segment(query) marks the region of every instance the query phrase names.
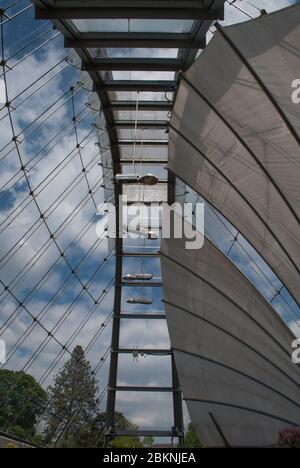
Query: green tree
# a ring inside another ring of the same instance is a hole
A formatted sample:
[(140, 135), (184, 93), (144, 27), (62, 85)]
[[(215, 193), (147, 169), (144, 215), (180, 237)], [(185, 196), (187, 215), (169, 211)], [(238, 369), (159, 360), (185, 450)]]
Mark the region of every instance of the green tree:
[(154, 438), (151, 436), (145, 436), (143, 440), (143, 446), (149, 448), (153, 445), (154, 441)]
[(122, 436), (115, 439), (110, 443), (110, 447), (115, 448), (143, 448), (143, 444), (139, 437), (126, 436)]
[[(142, 448), (143, 444), (141, 440), (138, 436), (121, 436), (123, 437), (118, 437), (114, 439), (110, 442), (109, 446), (113, 448)], [(134, 430), (138, 430), (138, 427), (126, 419), (122, 413), (116, 413), (116, 431)]]
[[(137, 448), (148, 447), (148, 448), (152, 446), (154, 441), (153, 437), (149, 436), (145, 437), (141, 439), (137, 436), (121, 436), (123, 437), (118, 437), (114, 439), (114, 440), (110, 442), (109, 446), (115, 448)], [(120, 430), (124, 430), (128, 429), (133, 431), (138, 429), (138, 427), (126, 419), (122, 413), (116, 413), (116, 427), (117, 431)]]
[(199, 440), (197, 435), (192, 424), (193, 423), (189, 423), (187, 432), (185, 436), (185, 442), (184, 444), (186, 448), (203, 448), (203, 446)]
[(3, 397), (0, 408), (0, 430), (17, 436), (23, 438), (30, 436), (34, 437), (36, 434), (36, 430), (35, 426), (38, 418), (42, 413), (47, 401), (47, 394), (32, 376), (23, 372), (6, 370), (0, 370), (0, 393)]
[[(90, 426), (82, 436), (82, 440), (81, 442), (82, 446), (99, 448), (103, 448), (104, 442), (104, 437), (106, 425), (106, 413), (99, 413), (94, 419)], [(109, 447), (115, 447), (126, 448), (142, 447), (143, 445), (139, 437), (131, 437), (128, 436), (116, 438), (110, 442)], [(133, 430), (138, 428), (127, 420), (122, 413), (116, 411), (115, 416), (116, 423), (115, 424), (117, 432), (121, 430)]]
[(89, 433), (89, 428), (92, 424), (97, 413), (98, 402), (97, 398), (98, 390), (95, 377), (92, 372), (90, 364), (85, 358), (84, 351), (80, 346), (76, 346), (73, 351), (71, 358), (65, 364), (55, 377), (53, 385), (49, 385), (48, 392), (49, 404), (45, 434), (47, 442), (62, 447), (76, 447), (85, 446), (87, 437)]

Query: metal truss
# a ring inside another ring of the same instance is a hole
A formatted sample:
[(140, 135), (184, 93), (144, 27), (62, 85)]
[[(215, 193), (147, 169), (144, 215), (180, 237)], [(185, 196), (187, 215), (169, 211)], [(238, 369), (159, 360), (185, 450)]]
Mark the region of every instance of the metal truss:
[[(167, 145), (167, 135), (164, 141), (155, 138), (155, 133), (168, 128), (167, 118), (160, 118), (146, 120), (142, 118), (137, 122), (124, 118), (120, 119), (118, 113), (134, 111), (138, 108), (140, 112), (171, 112), (180, 72), (186, 69), (194, 60), (199, 49), (203, 49), (206, 44), (206, 34), (213, 21), (224, 17), (224, 0), (155, 0), (151, 2), (143, 0), (84, 0), (34, 0), (37, 19), (49, 19), (64, 36), (64, 44), (66, 48), (74, 48), (81, 59), (81, 68), (88, 73), (93, 82), (93, 89), (100, 99), (106, 123), (113, 163), (113, 176), (122, 172), (122, 166), (131, 164), (133, 160), (129, 157), (121, 157), (120, 147), (137, 146), (163, 148)], [(120, 347), (121, 320), (165, 320), (164, 313), (151, 311), (147, 314), (134, 312), (130, 313), (122, 311), (122, 294), (125, 287), (140, 287), (142, 283), (122, 281), (123, 260), (128, 257), (160, 258), (159, 251), (143, 252), (128, 252), (124, 250), (123, 240), (119, 234), (116, 240), (115, 291), (111, 349), (111, 354), (106, 417), (106, 444), (112, 438), (118, 436), (149, 436), (177, 438), (181, 447), (184, 436), (181, 391), (172, 349), (129, 349)], [(173, 425), (169, 430), (117, 431), (115, 423), (116, 397), (118, 391), (169, 392), (173, 396)], [(120, 354), (132, 354), (133, 351), (156, 356), (171, 356), (172, 383), (169, 387), (122, 386), (118, 385), (118, 360)], [(138, 32), (130, 30), (130, 22), (136, 20), (192, 20), (189, 31)], [(127, 20), (129, 28), (127, 32), (81, 31), (75, 20), (98, 20), (96, 19)], [(131, 56), (127, 58), (109, 54), (107, 48), (117, 51), (124, 48), (135, 49), (178, 49), (175, 57), (147, 57)], [(128, 72), (166, 72), (175, 74), (173, 79), (161, 80), (114, 79), (113, 71)], [(118, 131), (139, 129), (153, 132), (153, 138), (142, 142), (120, 137)], [(117, 97), (119, 93), (160, 93), (163, 97), (137, 102), (136, 98), (123, 100)], [(167, 162), (165, 156), (144, 159), (137, 157), (138, 164), (152, 164), (158, 167)], [(175, 199), (175, 177), (169, 172), (167, 200), (171, 204)], [(115, 198), (117, 222), (117, 233), (120, 232), (119, 219), (119, 197), (122, 193), (122, 184), (115, 184)], [(163, 287), (159, 281), (149, 281), (146, 286)]]

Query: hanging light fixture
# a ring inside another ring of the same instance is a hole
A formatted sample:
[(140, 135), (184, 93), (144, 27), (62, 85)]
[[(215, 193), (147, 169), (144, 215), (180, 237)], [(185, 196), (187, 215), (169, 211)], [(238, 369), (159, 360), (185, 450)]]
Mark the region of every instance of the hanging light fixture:
[(152, 186), (157, 184), (159, 179), (155, 176), (151, 174), (146, 174), (141, 176), (138, 174), (134, 173), (132, 174), (117, 174), (115, 177), (115, 181), (121, 183), (140, 183), (144, 185)]
[(147, 175), (144, 175), (139, 178), (139, 182), (145, 185), (147, 185), (152, 186), (157, 184), (158, 183), (158, 179), (155, 175), (149, 174), (145, 174)]
[(145, 227), (139, 227), (141, 228), (137, 231), (140, 233), (141, 237), (143, 237), (149, 240), (155, 240), (159, 238), (158, 234), (153, 230), (149, 230), (144, 228)]
[(139, 273), (137, 274), (125, 274), (127, 275), (123, 276), (123, 280), (127, 281), (142, 280), (146, 280), (148, 281), (152, 279), (153, 277), (153, 275), (149, 273)]
[(138, 183), (139, 181), (139, 175), (137, 174), (117, 174), (115, 177), (115, 181), (121, 183), (121, 182), (128, 183)]
[(153, 278), (153, 274), (149, 273), (139, 273), (135, 275), (136, 279), (139, 280), (146, 280), (148, 281), (152, 279)]
[(127, 303), (130, 304), (138, 304), (151, 305), (153, 301), (152, 298), (146, 297), (130, 297), (127, 299)]
[(159, 238), (159, 237), (156, 232), (152, 230), (153, 231), (149, 230), (147, 234), (147, 239), (150, 240), (155, 240)]
[(127, 274), (123, 276), (123, 280), (126, 281), (134, 281), (136, 278), (134, 274)]

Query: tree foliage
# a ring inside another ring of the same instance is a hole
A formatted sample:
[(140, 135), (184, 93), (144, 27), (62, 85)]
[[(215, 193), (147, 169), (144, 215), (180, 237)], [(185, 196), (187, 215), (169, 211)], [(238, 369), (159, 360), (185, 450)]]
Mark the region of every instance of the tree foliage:
[(0, 407), (0, 430), (17, 436), (25, 439), (30, 436), (32, 440), (36, 431), (35, 427), (37, 419), (42, 413), (47, 401), (47, 394), (32, 376), (23, 372), (6, 370), (0, 370), (0, 394), (5, 395)]
[[(76, 346), (71, 357), (64, 365), (54, 378), (53, 384), (49, 386), (47, 394), (31, 375), (21, 372), (15, 372), (7, 370), (0, 370), (0, 394), (6, 396), (0, 408), (0, 430), (25, 439), (30, 435), (30, 441), (39, 445), (46, 444), (51, 447), (80, 447), (103, 448), (106, 424), (106, 414), (98, 411), (98, 389), (95, 377), (91, 369), (90, 363), (85, 359), (84, 351), (80, 346)], [(133, 448), (150, 447), (153, 443), (153, 437), (143, 438), (126, 436), (114, 438), (108, 446), (116, 448)], [(122, 413), (115, 413), (117, 431), (139, 429), (135, 425), (128, 421)], [(43, 413), (44, 437), (35, 431), (37, 420)]]
[[(115, 448), (142, 448), (143, 444), (138, 436), (134, 436), (136, 437), (130, 436), (121, 436), (123, 437), (118, 437), (114, 439), (110, 442), (110, 447)], [(126, 419), (122, 413), (116, 413), (116, 431), (125, 430), (134, 430), (138, 429), (136, 425), (133, 424)]]
[[(106, 413), (99, 413), (95, 418), (91, 424), (86, 430), (83, 436), (82, 442), (83, 446), (98, 448), (103, 448), (104, 444), (105, 431), (106, 425)], [(145, 446), (145, 442), (151, 445), (153, 441), (147, 440), (142, 442), (139, 437), (133, 437), (127, 436), (125, 437), (118, 437), (114, 439), (109, 443), (109, 447), (120, 448), (139, 448)], [(127, 420), (122, 413), (116, 411), (115, 416), (116, 424), (116, 431), (127, 430), (125, 429), (132, 430), (137, 429), (137, 427)]]
[(145, 436), (143, 440), (143, 446), (149, 448), (153, 445), (154, 441), (154, 438), (151, 436)]
[(186, 448), (203, 448), (203, 446), (199, 440), (192, 423), (189, 423), (187, 432), (185, 436), (185, 444), (184, 444)]
[(279, 433), (278, 444), (279, 448), (300, 448), (300, 427), (290, 427), (282, 429)]
[(144, 447), (143, 443), (139, 437), (126, 436), (122, 436), (115, 439), (110, 443), (110, 447), (115, 448), (142, 448)]
[(70, 359), (64, 365), (55, 377), (53, 385), (49, 386), (48, 391), (49, 405), (46, 430), (46, 438), (47, 442), (64, 447), (73, 447), (84, 446), (88, 429), (92, 424), (97, 413), (98, 402), (97, 398), (98, 390), (95, 377), (92, 372), (90, 364), (85, 358), (84, 351), (80, 346), (76, 346)]
[[(49, 445), (60, 447), (78, 448), (82, 447), (102, 448), (104, 443), (106, 417), (104, 413), (100, 413), (98, 407), (98, 389), (95, 377), (92, 372), (90, 364), (85, 358), (83, 350), (80, 346), (76, 346), (71, 357), (64, 365), (55, 377), (53, 384), (49, 386), (48, 390), (49, 406), (45, 432), (46, 436), (46, 440)], [(114, 439), (110, 445), (113, 447), (144, 447), (139, 437), (123, 437)], [(116, 413), (116, 430), (134, 429), (136, 427), (128, 421), (121, 413)]]

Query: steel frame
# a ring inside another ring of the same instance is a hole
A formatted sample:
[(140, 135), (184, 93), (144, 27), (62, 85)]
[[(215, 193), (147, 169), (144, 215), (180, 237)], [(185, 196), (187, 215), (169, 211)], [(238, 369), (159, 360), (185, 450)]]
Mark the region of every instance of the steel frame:
[[(114, 116), (114, 110), (136, 110), (136, 101), (117, 101), (111, 98), (110, 93), (118, 91), (175, 92), (180, 70), (184, 71), (195, 59), (198, 49), (205, 47), (207, 32), (213, 20), (224, 18), (224, 0), (151, 0), (151, 8), (147, 0), (84, 0), (84, 6), (82, 0), (33, 0), (36, 6), (36, 19), (51, 19), (55, 27), (63, 33), (65, 40), (65, 47), (74, 47), (82, 61), (82, 70), (86, 70), (92, 79), (94, 88), (100, 99), (107, 127), (113, 163), (113, 175), (120, 173), (122, 164), (130, 164), (130, 159), (126, 158), (120, 159), (120, 145), (130, 145), (130, 141), (123, 141), (118, 138), (118, 128), (133, 128), (133, 121), (117, 121)], [(114, 308), (112, 332), (110, 369), (109, 373), (105, 439), (107, 444), (113, 436), (139, 436), (178, 437), (180, 447), (183, 442), (182, 396), (172, 349), (143, 349), (134, 351), (160, 356), (171, 356), (172, 380), (172, 387), (126, 387), (117, 385), (118, 365), (118, 354), (133, 353), (132, 349), (120, 348), (120, 320), (151, 319), (165, 320), (165, 315), (161, 313), (140, 314), (121, 313), (122, 287), (134, 285), (125, 283), (122, 277), (123, 259), (127, 257), (141, 257), (141, 252), (126, 252), (123, 248), (123, 240), (118, 235), (116, 241), (115, 285)], [(174, 426), (168, 431), (153, 430), (135, 431), (116, 431), (115, 422), (116, 392), (121, 391), (169, 391), (173, 396)], [(79, 33), (71, 19), (102, 19), (100, 18), (163, 19), (190, 19), (195, 21), (190, 33)], [(180, 50), (176, 59), (166, 59), (154, 58), (148, 59), (134, 58), (128, 59), (107, 57), (104, 51), (105, 47), (116, 48), (175, 48)], [(113, 70), (144, 71), (175, 71), (175, 81), (119, 81), (111, 79)], [(172, 110), (173, 102), (167, 99), (163, 101), (140, 101), (139, 110)], [(175, 201), (175, 176), (169, 171), (168, 176), (168, 203)], [(139, 122), (138, 128), (166, 129), (168, 123), (159, 121)], [(119, 197), (122, 193), (122, 184), (115, 184), (115, 195), (117, 226), (117, 233), (119, 233)], [(147, 252), (142, 254), (145, 258), (160, 257), (160, 252)], [(102, 48), (102, 57), (93, 57), (93, 48)], [(162, 146), (167, 143), (160, 141), (152, 142), (148, 146)], [(164, 158), (160, 161), (153, 158), (153, 164), (165, 164)], [(161, 283), (153, 282), (151, 286), (161, 287)]]
[(182, 48), (186, 49), (195, 48), (197, 49), (205, 47), (206, 43), (205, 37), (199, 36), (196, 40), (189, 34), (167, 33), (151, 33), (147, 34), (143, 33), (80, 33), (75, 39), (65, 38), (65, 47), (71, 47), (76, 48), (80, 47), (93, 48), (101, 47), (120, 48), (124, 47), (133, 48)]
[[(217, 18), (223, 19), (224, 15), (223, 2), (218, 1), (210, 2), (207, 0), (172, 0), (172, 4), (167, 0), (152, 0), (150, 7), (149, 2), (144, 0), (132, 0), (126, 3), (121, 0), (109, 0), (85, 1), (84, 7), (81, 1), (55, 1), (49, 0), (45, 2), (42, 0), (37, 2), (36, 15), (37, 19), (102, 19), (117, 19), (121, 18), (144, 19), (186, 19), (213, 20)], [(46, 2), (47, 8), (42, 7)]]

